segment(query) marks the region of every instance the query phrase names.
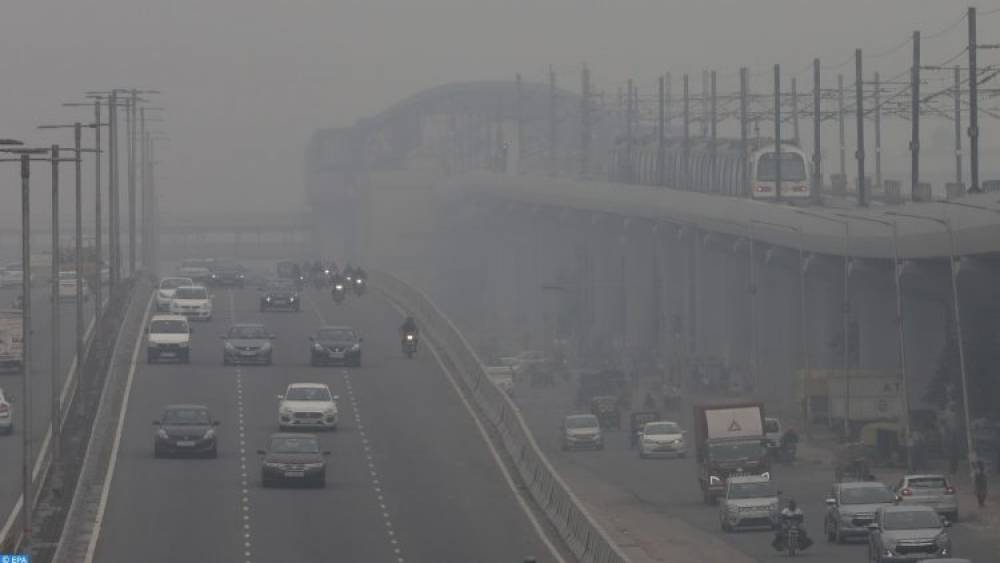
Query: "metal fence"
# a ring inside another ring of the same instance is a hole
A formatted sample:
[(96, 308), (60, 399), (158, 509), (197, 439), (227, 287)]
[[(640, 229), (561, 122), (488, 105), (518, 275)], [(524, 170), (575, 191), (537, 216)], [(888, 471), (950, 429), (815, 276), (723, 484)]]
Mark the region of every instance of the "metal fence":
[(421, 291), (384, 272), (371, 272), (372, 286), (409, 311), (418, 319), (424, 339), (430, 339), (447, 362), (453, 364), (455, 371), (480, 410), (494, 427), (532, 497), (578, 559), (585, 563), (626, 563), (628, 558), (591, 516), (554, 469), (540, 449), (518, 409), (508, 396), (487, 378), (484, 366), (459, 330)]

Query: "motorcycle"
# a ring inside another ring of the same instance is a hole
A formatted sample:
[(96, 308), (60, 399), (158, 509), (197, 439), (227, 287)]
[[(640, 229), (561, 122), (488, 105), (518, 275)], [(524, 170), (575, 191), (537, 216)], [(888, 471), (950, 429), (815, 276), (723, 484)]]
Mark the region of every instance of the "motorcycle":
[(332, 292), (332, 297), (334, 301), (339, 304), (345, 299), (346, 291), (343, 283), (338, 282), (334, 286)]
[(402, 347), (404, 355), (408, 358), (413, 358), (417, 350), (417, 338), (415, 333), (406, 333), (403, 338)]
[(781, 528), (772, 543), (772, 547), (778, 551), (785, 551), (789, 557), (794, 556), (799, 552), (803, 551), (812, 545), (812, 541), (806, 536), (802, 527), (803, 521), (803, 515), (798, 515), (794, 516), (782, 516), (780, 524)]
[(359, 297), (364, 294), (366, 286), (366, 282), (364, 278), (354, 278), (353, 283), (354, 293)]

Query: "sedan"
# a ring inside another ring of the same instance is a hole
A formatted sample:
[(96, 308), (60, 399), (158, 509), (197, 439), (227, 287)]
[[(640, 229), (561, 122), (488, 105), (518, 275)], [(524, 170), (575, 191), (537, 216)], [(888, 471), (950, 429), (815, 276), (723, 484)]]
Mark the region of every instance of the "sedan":
[(643, 459), (654, 457), (683, 457), (687, 454), (684, 432), (677, 423), (669, 421), (647, 422), (640, 432), (638, 438), (638, 445), (639, 457)]
[(604, 450), (604, 445), (600, 425), (597, 417), (591, 414), (579, 414), (566, 416), (561, 427), (561, 441), (563, 450), (586, 448)]
[(328, 326), (319, 328), (316, 335), (309, 338), (312, 343), (310, 354), (310, 365), (314, 366), (325, 365), (343, 365), (357, 367), (361, 367), (362, 354), (361, 345), (364, 339), (359, 337), (353, 328), (345, 326)]
[(959, 517), (959, 507), (957, 491), (947, 476), (940, 474), (920, 474), (916, 475), (905, 475), (896, 486), (895, 491), (900, 505), (923, 505), (932, 507), (940, 514), (945, 515), (951, 522), (956, 522)]
[(215, 429), (220, 422), (213, 419), (207, 407), (201, 405), (177, 404), (167, 406), (159, 419), (153, 421), (153, 425), (158, 427), (154, 437), (154, 457), (158, 458), (173, 455), (201, 455), (213, 458), (217, 457), (217, 441)]
[(329, 451), (321, 451), (318, 438), (313, 434), (276, 433), (271, 435), (267, 449), (256, 450), (261, 457), (261, 481), (263, 487), (270, 487), (281, 482), (316, 486), (320, 488), (325, 487), (326, 477), (326, 462), (325, 457), (330, 455)]
[(246, 323), (232, 325), (227, 333), (219, 337), (224, 340), (223, 359), (223, 365), (246, 364), (256, 364), (271, 365), (273, 353), (272, 342), (276, 337), (265, 329), (264, 324), (256, 324)]
[(301, 311), (301, 300), (298, 291), (294, 282), (290, 280), (273, 280), (259, 290), (264, 292), (260, 299), (259, 308), (261, 312), (274, 310)]

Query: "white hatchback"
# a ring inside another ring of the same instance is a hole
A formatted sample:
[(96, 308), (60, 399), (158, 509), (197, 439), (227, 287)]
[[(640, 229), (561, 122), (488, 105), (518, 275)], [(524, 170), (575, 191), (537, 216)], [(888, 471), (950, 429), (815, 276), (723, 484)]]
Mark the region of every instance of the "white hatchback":
[(278, 426), (283, 431), (289, 429), (302, 427), (328, 429), (335, 430), (338, 422), (337, 396), (333, 395), (326, 384), (318, 383), (293, 383), (288, 386), (284, 395), (278, 395), (279, 402), (278, 413)]

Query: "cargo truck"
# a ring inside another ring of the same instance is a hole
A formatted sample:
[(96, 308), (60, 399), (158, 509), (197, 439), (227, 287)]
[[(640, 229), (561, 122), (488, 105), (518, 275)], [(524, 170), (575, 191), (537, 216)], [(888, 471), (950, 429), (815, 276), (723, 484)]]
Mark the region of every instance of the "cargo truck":
[(769, 462), (765, 447), (764, 416), (763, 404), (759, 402), (698, 404), (694, 408), (694, 430), (696, 459), (699, 467), (698, 478), (704, 501), (713, 505), (724, 493), (728, 477), (739, 475), (769, 475)]

